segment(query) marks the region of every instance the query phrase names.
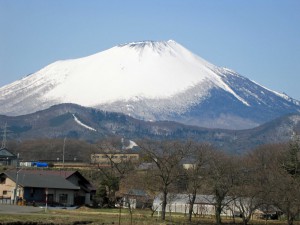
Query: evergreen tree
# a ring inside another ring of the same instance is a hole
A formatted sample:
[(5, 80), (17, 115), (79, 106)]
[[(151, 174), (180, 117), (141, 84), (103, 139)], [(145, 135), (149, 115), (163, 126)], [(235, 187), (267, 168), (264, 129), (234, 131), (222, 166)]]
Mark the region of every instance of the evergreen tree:
[(289, 145), (289, 147), (286, 158), (283, 164), (284, 169), (290, 174), (293, 176), (299, 176), (300, 174), (300, 143), (299, 138), (292, 140)]

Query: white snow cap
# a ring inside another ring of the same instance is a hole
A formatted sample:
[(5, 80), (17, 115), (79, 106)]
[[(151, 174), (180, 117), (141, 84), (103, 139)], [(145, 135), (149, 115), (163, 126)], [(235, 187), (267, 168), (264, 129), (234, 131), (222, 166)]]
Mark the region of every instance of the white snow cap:
[[(53, 87), (42, 97), (48, 100), (59, 102), (66, 102), (79, 104), (85, 106), (92, 106), (99, 105), (121, 100), (124, 101), (145, 98), (151, 99), (168, 98), (184, 91), (202, 82), (207, 81), (235, 95), (235, 93), (224, 83), (219, 75), (219, 68), (197, 56), (173, 40), (159, 42), (149, 41), (134, 42), (117, 46), (102, 52), (82, 58), (70, 60), (58, 61), (44, 68), (32, 75), (26, 78), (34, 80), (37, 82), (44, 82)], [(235, 96), (240, 100), (239, 96)]]

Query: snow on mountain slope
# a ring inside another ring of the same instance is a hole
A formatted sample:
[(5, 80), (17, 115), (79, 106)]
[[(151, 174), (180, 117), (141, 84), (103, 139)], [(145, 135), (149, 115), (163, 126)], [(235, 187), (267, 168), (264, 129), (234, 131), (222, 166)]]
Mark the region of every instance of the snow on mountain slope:
[(72, 115), (76, 123), (85, 128), (92, 131), (97, 131), (97, 130), (83, 123), (73, 114)]
[[(245, 126), (251, 127), (265, 121), (268, 113), (257, 120), (254, 114), (249, 119), (247, 113), (259, 108), (258, 112), (262, 113), (264, 109), (272, 108), (275, 112), (273, 116), (278, 116), (286, 112), (292, 112), (299, 111), (300, 102), (267, 89), (243, 77), (231, 70), (215, 66), (189, 51), (173, 40), (157, 42), (151, 41), (135, 42), (117, 46), (102, 52), (82, 58), (69, 60), (58, 61), (51, 64), (33, 74), (11, 84), (0, 88), (0, 114), (13, 115), (25, 114), (50, 107), (55, 104), (64, 103), (73, 103), (85, 106), (98, 108), (110, 111), (122, 112), (140, 119), (151, 120), (174, 120), (199, 125), (203, 124), (203, 117), (206, 121), (215, 120), (221, 116), (249, 120)], [(217, 113), (212, 118), (208, 116), (210, 112), (203, 110), (204, 106)], [(210, 99), (221, 99), (219, 105), (213, 104)], [(270, 99), (276, 105), (277, 109), (270, 105)], [(236, 112), (229, 107), (234, 105)], [(247, 114), (240, 115), (241, 111)]]
[(193, 54), (177, 43), (173, 41), (161, 42), (154, 42), (148, 41), (117, 46), (103, 52), (79, 59), (60, 61), (54, 63), (42, 69), (34, 74), (1, 89), (1, 96), (3, 98), (17, 92), (21, 92), (25, 89), (35, 86), (50, 87), (39, 100), (44, 101), (50, 100), (50, 101), (75, 103), (86, 106), (91, 106), (113, 102), (119, 100), (132, 100), (142, 98), (154, 99), (161, 98), (167, 98), (184, 91), (200, 83), (204, 83), (208, 82), (212, 85), (217, 86), (231, 93), (246, 104), (248, 104), (233, 92), (222, 80), (216, 72), (218, 68)]

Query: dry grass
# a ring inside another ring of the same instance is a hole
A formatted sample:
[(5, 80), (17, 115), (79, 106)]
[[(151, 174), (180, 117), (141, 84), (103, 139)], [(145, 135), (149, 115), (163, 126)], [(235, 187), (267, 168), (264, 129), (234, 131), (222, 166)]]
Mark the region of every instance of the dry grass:
[[(156, 214), (155, 216), (151, 217), (151, 212), (146, 210), (135, 210), (133, 213), (132, 221), (128, 210), (123, 208), (120, 215), (119, 209), (92, 209), (83, 207), (76, 210), (48, 210), (47, 212), (43, 212), (27, 214), (0, 214), (0, 224), (7, 224), (13, 222), (22, 222), (28, 225), (33, 224), (52, 224), (69, 225), (74, 224), (78, 225), (82, 224), (99, 225), (117, 224), (124, 225), (165, 225), (169, 224), (182, 225), (194, 225), (198, 224), (205, 225), (210, 225), (214, 224), (214, 218), (193, 218), (193, 223), (188, 223), (187, 218), (182, 214), (177, 214), (167, 215), (166, 221), (161, 221)], [(286, 221), (267, 221), (267, 224), (272, 225), (286, 224)], [(266, 225), (266, 221), (251, 221), (250, 224)], [(233, 224), (233, 220), (224, 218), (223, 219), (224, 224)], [(242, 221), (237, 219), (235, 223), (240, 224)], [(295, 225), (300, 225), (298, 221)]]

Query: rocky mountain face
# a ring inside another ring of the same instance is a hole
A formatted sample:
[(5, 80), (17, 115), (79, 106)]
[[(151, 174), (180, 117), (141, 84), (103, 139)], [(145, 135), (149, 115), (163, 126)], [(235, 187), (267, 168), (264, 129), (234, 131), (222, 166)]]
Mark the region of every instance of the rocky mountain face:
[(154, 122), (138, 120), (126, 115), (118, 113), (113, 113), (80, 106), (72, 104), (61, 104), (35, 113), (21, 116), (0, 116), (0, 126), (4, 126), (4, 122), (7, 123), (8, 136), (8, 140), (17, 140), (21, 142), (25, 140), (36, 139), (62, 139), (66, 137), (70, 139), (82, 140), (92, 143), (107, 137), (119, 137), (135, 141), (141, 139), (166, 140), (166, 139), (189, 140), (200, 142), (207, 142), (211, 143), (217, 147), (231, 153), (241, 154), (262, 144), (284, 142), (289, 141), (295, 134), (299, 134), (300, 130), (300, 114), (295, 114), (279, 118), (253, 129), (241, 130), (209, 129), (186, 125), (168, 121)]
[[(190, 125), (212, 128), (242, 129), (254, 127), (283, 115), (300, 112), (300, 102), (289, 97), (266, 88), (229, 69), (217, 67), (201, 58), (174, 41), (170, 40), (159, 42), (149, 41), (137, 42), (120, 45), (93, 55), (77, 59), (58, 61), (47, 66), (39, 71), (13, 83), (0, 88), (0, 114), (10, 116), (24, 115), (48, 108), (56, 104), (71, 103), (106, 111), (122, 113), (140, 120), (149, 121), (174, 121)], [(69, 120), (73, 116), (69, 115)]]

